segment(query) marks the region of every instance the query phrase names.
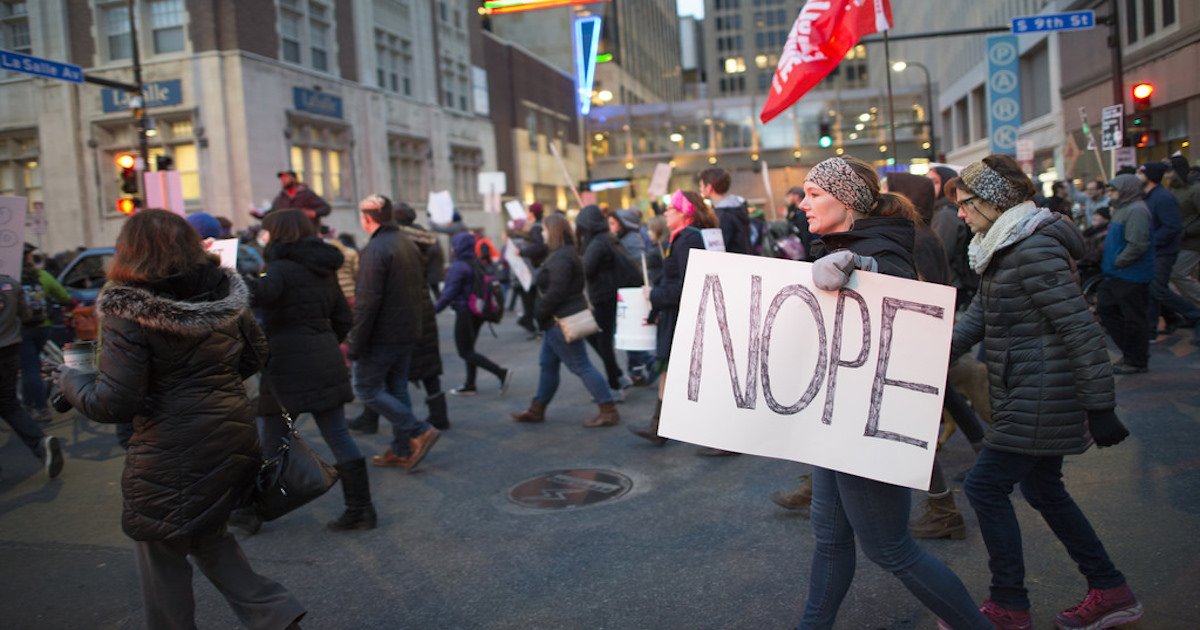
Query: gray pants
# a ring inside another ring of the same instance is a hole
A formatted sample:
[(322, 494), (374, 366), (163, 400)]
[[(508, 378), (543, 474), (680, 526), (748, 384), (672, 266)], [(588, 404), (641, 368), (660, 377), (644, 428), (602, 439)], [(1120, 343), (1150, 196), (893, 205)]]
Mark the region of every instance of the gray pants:
[(250, 629), (282, 630), (298, 620), (306, 611), (283, 586), (254, 572), (233, 535), (223, 530), (219, 533), (197, 539), (174, 541), (135, 541), (135, 554), (143, 596), (147, 627), (152, 630), (165, 629), (195, 629), (192, 567), (188, 560), (190, 554), (196, 565), (225, 598), (243, 625)]

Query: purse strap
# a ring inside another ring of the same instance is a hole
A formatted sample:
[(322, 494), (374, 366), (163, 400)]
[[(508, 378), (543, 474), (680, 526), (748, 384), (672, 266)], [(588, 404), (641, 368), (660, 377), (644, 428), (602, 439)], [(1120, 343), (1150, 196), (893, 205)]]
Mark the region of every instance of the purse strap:
[[(272, 389), (270, 381), (266, 374), (267, 360), (270, 357), (264, 358), (255, 344), (251, 341), (250, 337), (245, 328), (244, 317), (240, 316), (238, 320), (238, 327), (244, 344), (248, 346), (254, 354), (257, 359), (259, 364), (260, 382), (260, 388)], [(285, 436), (291, 434), (294, 428), (294, 420), (280, 399), (275, 394), (275, 400), (281, 411), (281, 414), (287, 427), (287, 432)]]

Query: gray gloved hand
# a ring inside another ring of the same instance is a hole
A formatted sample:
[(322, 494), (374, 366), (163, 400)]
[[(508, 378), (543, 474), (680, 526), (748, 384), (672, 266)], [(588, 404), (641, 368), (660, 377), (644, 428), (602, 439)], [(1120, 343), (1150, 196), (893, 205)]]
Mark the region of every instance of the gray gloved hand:
[(813, 263), (813, 268), (812, 272), (814, 284), (820, 289), (830, 291), (838, 290), (845, 286), (854, 270), (859, 269), (870, 271), (876, 271), (876, 262), (873, 258), (858, 255), (848, 250), (839, 250), (819, 259)]

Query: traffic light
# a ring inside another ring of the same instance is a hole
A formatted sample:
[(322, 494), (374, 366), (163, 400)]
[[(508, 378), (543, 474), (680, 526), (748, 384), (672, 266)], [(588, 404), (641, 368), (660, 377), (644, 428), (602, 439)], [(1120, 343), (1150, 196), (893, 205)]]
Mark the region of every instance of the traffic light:
[(167, 171), (173, 169), (173, 159), (170, 155), (158, 155), (155, 159), (157, 171)]
[(1154, 91), (1154, 87), (1151, 83), (1143, 82), (1135, 85), (1132, 90), (1133, 102), (1133, 108), (1135, 112), (1143, 112), (1148, 111), (1151, 107), (1151, 96)]
[(136, 159), (132, 153), (120, 153), (115, 158), (115, 162), (120, 170), (121, 184), (121, 192), (129, 194), (136, 194), (138, 191), (138, 187), (136, 165)]
[(116, 199), (116, 209), (120, 214), (127, 215), (133, 215), (136, 211), (138, 206), (138, 202), (136, 199), (125, 197)]
[(833, 143), (831, 123), (826, 122), (819, 122), (819, 138), (818, 143), (820, 147), (825, 148), (831, 147)]

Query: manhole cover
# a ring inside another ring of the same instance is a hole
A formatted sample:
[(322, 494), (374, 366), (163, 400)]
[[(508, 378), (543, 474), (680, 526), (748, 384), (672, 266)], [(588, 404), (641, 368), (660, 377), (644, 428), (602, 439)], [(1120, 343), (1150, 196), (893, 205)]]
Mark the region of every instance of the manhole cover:
[(633, 485), (632, 479), (614, 471), (591, 469), (551, 471), (518, 484), (509, 491), (509, 499), (516, 504), (523, 507), (546, 510), (575, 508), (594, 504), (618, 498), (629, 492)]

